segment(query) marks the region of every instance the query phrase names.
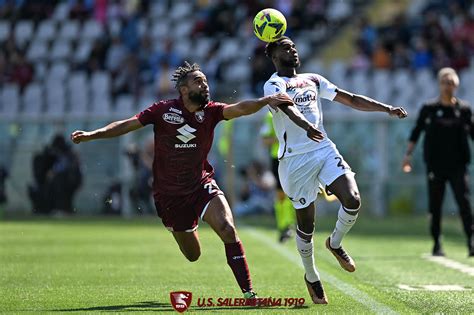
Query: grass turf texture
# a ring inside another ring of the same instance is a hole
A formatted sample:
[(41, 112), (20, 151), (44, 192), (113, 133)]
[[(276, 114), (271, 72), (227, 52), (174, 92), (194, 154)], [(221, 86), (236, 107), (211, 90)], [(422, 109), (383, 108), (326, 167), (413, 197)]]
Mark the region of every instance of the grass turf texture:
[[(421, 256), (432, 249), (425, 218), (401, 218), (380, 220), (362, 216), (344, 242), (346, 248), (356, 261), (358, 270), (351, 274), (342, 270), (332, 256), (324, 247), (324, 241), (331, 231), (335, 217), (318, 219), (315, 243), (316, 259), (330, 302), (328, 306), (312, 305), (303, 280), (303, 269), (288, 258), (299, 259), (293, 240), (283, 246), (276, 243), (277, 235), (270, 220), (263, 218), (248, 219), (238, 224), (239, 234), (244, 243), (255, 288), (260, 297), (304, 297), (306, 302), (303, 308), (266, 308), (226, 307), (200, 308), (195, 304), (199, 297), (243, 297), (226, 262), (223, 246), (217, 236), (203, 223), (199, 229), (203, 253), (198, 262), (190, 263), (185, 260), (171, 236), (156, 218), (125, 220), (113, 218), (91, 219), (78, 218), (53, 220), (47, 219), (0, 221), (0, 312), (31, 312), (85, 313), (134, 311), (141, 312), (159, 311), (175, 312), (170, 304), (169, 291), (192, 291), (194, 300), (187, 312), (204, 313), (286, 314), (333, 313), (375, 313), (365, 301), (357, 301), (326, 279), (330, 277), (348, 285), (389, 309), (401, 313), (474, 313), (474, 277), (425, 260)], [(474, 267), (474, 259), (468, 257), (458, 218), (444, 218), (446, 257)], [(397, 288), (398, 283), (414, 286), (432, 284), (456, 284), (472, 289), (467, 291), (407, 291)], [(267, 246), (269, 240), (277, 245)]]

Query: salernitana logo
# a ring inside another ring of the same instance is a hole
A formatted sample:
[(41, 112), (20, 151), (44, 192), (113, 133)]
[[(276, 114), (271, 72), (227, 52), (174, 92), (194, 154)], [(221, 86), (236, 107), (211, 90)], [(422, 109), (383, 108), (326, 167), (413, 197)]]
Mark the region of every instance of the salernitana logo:
[(183, 291), (177, 291), (173, 292), (170, 292), (170, 300), (172, 305), (175, 310), (181, 313), (187, 310), (190, 305), (192, 301), (192, 294), (191, 292)]

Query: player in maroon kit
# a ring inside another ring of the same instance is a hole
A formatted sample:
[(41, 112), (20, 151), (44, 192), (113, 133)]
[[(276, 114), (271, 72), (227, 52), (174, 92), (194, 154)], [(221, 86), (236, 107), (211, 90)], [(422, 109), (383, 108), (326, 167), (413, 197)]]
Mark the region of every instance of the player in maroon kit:
[(74, 131), (71, 135), (71, 140), (76, 143), (119, 136), (138, 129), (152, 123), (154, 127), (154, 144), (155, 150), (153, 166), (153, 193), (157, 212), (163, 223), (172, 233), (182, 252), (189, 261), (197, 261), (201, 252), (197, 230), (199, 218), (207, 222), (224, 242), (227, 261), (245, 297), (250, 298), (255, 297), (243, 248), (236, 231), (231, 210), (223, 194), (213, 178), (214, 170), (207, 160), (207, 156), (212, 144), (214, 129), (218, 122), (254, 113), (268, 104), (273, 107), (291, 105), (292, 101), (287, 95), (277, 94), (254, 100), (248, 100), (229, 105), (209, 100), (209, 89), (207, 79), (197, 64), (190, 65), (187, 61), (184, 66), (177, 69), (173, 76), (180, 98), (155, 103), (137, 115), (125, 120), (114, 122), (102, 128), (92, 131)]

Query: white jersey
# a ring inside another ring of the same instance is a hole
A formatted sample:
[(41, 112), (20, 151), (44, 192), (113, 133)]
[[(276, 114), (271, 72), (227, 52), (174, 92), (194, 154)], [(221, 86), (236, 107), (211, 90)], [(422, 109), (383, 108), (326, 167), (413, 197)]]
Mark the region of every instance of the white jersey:
[(264, 95), (267, 96), (277, 93), (286, 92), (293, 100), (297, 108), (305, 117), (310, 122), (316, 126), (324, 135), (324, 140), (318, 143), (308, 138), (305, 130), (298, 126), (281, 110), (277, 112), (270, 108), (273, 115), (273, 123), (276, 135), (279, 141), (279, 150), (278, 155), (281, 160), (281, 158), (313, 151), (334, 144), (327, 137), (323, 124), (323, 117), (320, 98), (324, 98), (332, 101), (335, 97), (337, 93), (337, 87), (325, 78), (319, 75), (311, 73), (298, 74), (294, 77), (281, 77), (275, 72), (264, 85)]

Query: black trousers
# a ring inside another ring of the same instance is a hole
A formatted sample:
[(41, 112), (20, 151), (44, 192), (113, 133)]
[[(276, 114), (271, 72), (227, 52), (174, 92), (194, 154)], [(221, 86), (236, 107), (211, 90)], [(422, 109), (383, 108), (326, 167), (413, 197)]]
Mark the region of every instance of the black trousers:
[(474, 225), (469, 196), (469, 182), (467, 169), (463, 167), (463, 168), (448, 171), (444, 170), (428, 170), (429, 210), (431, 214), (431, 218), (430, 227), (432, 236), (435, 242), (439, 241), (439, 238), (441, 234), (441, 223), (442, 211), (441, 207), (444, 198), (446, 182), (449, 182), (452, 189), (459, 208), (459, 212), (462, 220), (464, 231), (467, 237), (468, 242), (472, 242), (472, 238)]

